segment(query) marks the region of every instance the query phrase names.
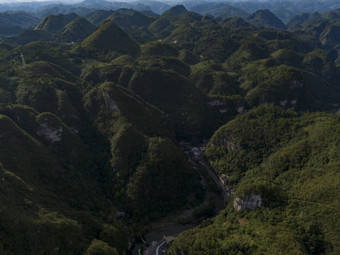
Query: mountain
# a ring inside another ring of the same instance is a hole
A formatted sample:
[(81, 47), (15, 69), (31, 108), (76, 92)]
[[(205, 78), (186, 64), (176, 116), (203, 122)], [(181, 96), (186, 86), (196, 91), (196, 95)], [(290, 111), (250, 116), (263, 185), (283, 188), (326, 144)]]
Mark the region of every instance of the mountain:
[(247, 21), (251, 23), (253, 25), (259, 27), (264, 27), (273, 28), (283, 30), (287, 29), (286, 28), (286, 27), (282, 21), (278, 18), (270, 11), (267, 9), (263, 10), (259, 10), (254, 13), (247, 18)]
[[(112, 9), (124, 3), (87, 1), (89, 8), (79, 5), (51, 5), (45, 10), (65, 13), (48, 17), (34, 30), (11, 25), (3, 27), (0, 45), (0, 254), (107, 254), (152, 253), (163, 241), (163, 236), (177, 236), (175, 240), (162, 248), (169, 254), (317, 254), (330, 255), (339, 254), (339, 166), (340, 50), (339, 9), (295, 18), (298, 29), (280, 29), (280, 21), (270, 12), (275, 9), (284, 14), (298, 5), (307, 6), (306, 2), (269, 2), (201, 3), (191, 0), (160, 15), (150, 14), (151, 7), (141, 2), (127, 4), (128, 8)], [(254, 9), (264, 6), (270, 10), (259, 10), (248, 20), (238, 17), (225, 18), (202, 15), (191, 10), (195, 6), (215, 7), (216, 13), (226, 7)], [(84, 18), (67, 12), (78, 7), (84, 11)], [(108, 8), (102, 11), (93, 11), (102, 5)], [(313, 16), (321, 22), (307, 21)], [(148, 12), (135, 11), (131, 6)], [(329, 6), (328, 0), (321, 5)]]
[(241, 9), (248, 13), (253, 13), (259, 10), (268, 9), (272, 9), (275, 4), (276, 1), (272, 2), (274, 1), (234, 1), (234, 2), (230, 4), (233, 6)]
[(116, 24), (132, 37), (139, 43), (144, 43), (150, 41), (155, 40), (154, 35), (148, 30), (148, 26), (156, 20), (156, 18), (148, 16), (140, 12), (130, 9), (119, 9), (112, 14), (108, 19), (112, 20)]
[(249, 13), (246, 12), (241, 9), (232, 6), (228, 6), (223, 8), (215, 15), (213, 15), (217, 18), (222, 18), (222, 19), (226, 18), (235, 17), (240, 17), (245, 18), (249, 16)]
[(80, 16), (85, 16), (89, 14), (94, 11), (93, 9), (89, 9), (89, 8), (66, 5), (59, 4), (55, 4), (53, 5), (49, 5), (48, 7), (37, 12), (36, 11), (36, 16), (37, 16), (42, 19), (50, 15), (66, 14), (75, 13)]
[(243, 19), (239, 17), (235, 17), (233, 18), (229, 18), (224, 20), (223, 23), (224, 26), (235, 28), (242, 28), (251, 27), (250, 23), (247, 22)]
[(108, 51), (116, 51), (123, 54), (137, 55), (139, 51), (139, 47), (137, 43), (130, 37), (125, 33), (115, 24), (111, 21), (107, 20), (91, 34), (86, 38), (85, 38), (81, 44), (82, 47), (87, 50)]
[(97, 10), (85, 16), (86, 19), (93, 24), (97, 26), (99, 26), (109, 17), (113, 14), (113, 11), (111, 10)]
[(297, 15), (291, 18), (287, 23), (288, 28), (291, 30), (307, 27), (307, 26), (317, 24), (325, 20), (320, 13), (316, 12), (314, 13), (305, 13)]
[(196, 5), (190, 8), (190, 10), (198, 13), (202, 15), (212, 15), (213, 17), (225, 19), (225, 18), (236, 17), (240, 17), (245, 18), (249, 16), (249, 13), (248, 13), (241, 9), (224, 3), (206, 3), (202, 4)]
[(0, 26), (0, 36), (4, 36), (15, 35), (22, 33), (24, 30), (25, 29), (19, 26), (11, 26), (5, 25), (7, 26)]
[(152, 17), (158, 17), (159, 15), (158, 14), (151, 11), (142, 11), (141, 13), (147, 16)]
[[(8, 106), (1, 107), (0, 124), (0, 131), (6, 138), (1, 140), (1, 152), (6, 151), (6, 156), (2, 152), (0, 170), (2, 178), (0, 201), (7, 206), (1, 208), (2, 231), (6, 232), (6, 237), (1, 238), (1, 250), (10, 253), (24, 253), (32, 249), (39, 252), (52, 251), (57, 247), (61, 253), (67, 252), (84, 253), (89, 247), (92, 240), (99, 239), (109, 247), (123, 253), (127, 248), (124, 226), (115, 219), (109, 222), (90, 213), (93, 208), (102, 208), (110, 215), (109, 203), (100, 197), (105, 196), (102, 189), (98, 187), (98, 176), (93, 169), (95, 165), (89, 149), (77, 134), (83, 130), (78, 121), (84, 120), (79, 100), (80, 90), (86, 91), (86, 85), (70, 73), (55, 65), (45, 62), (36, 62), (28, 64), (15, 85), (18, 97), (18, 103), (25, 103), (43, 111), (43, 114), (31, 107), (22, 105)], [(17, 220), (21, 227), (21, 234), (10, 224), (13, 220)], [(72, 241), (72, 245), (66, 242), (64, 238)], [(38, 79), (45, 75), (45, 81)], [(26, 207), (23, 211), (23, 200)], [(96, 204), (90, 204), (94, 199)], [(9, 193), (13, 199), (8, 198)], [(91, 191), (86, 191), (89, 186)]]
[(274, 15), (275, 15), (285, 23), (287, 23), (293, 16), (297, 15), (298, 11), (291, 7), (281, 7), (279, 6), (271, 10)]
[[(6, 245), (0, 249), (14, 253), (22, 253), (24, 249), (37, 251), (52, 250), (58, 245), (60, 251), (80, 253), (107, 250), (121, 254), (126, 252), (128, 234), (120, 218), (123, 210), (126, 215), (134, 214), (135, 220), (152, 220), (189, 203), (200, 203), (205, 192), (201, 184), (199, 175), (190, 165), (174, 141), (172, 130), (168, 130), (169, 118), (161, 111), (130, 90), (110, 82), (98, 83), (91, 85), (76, 75), (53, 63), (44, 61), (33, 61), (41, 54), (53, 61), (63, 55), (56, 44), (36, 42), (12, 51), (13, 56), (19, 54), (17, 50), (25, 54), (27, 65), (18, 72), (14, 83), (9, 84), (7, 78), (1, 76), (1, 90), (15, 97), (0, 97), (5, 100), (13, 100), (18, 105), (3, 105), (1, 100), (0, 114), (0, 123), (1, 141), (1, 151), (7, 151), (6, 156), (2, 152), (0, 170), (2, 183), (0, 200), (7, 206), (1, 208), (1, 223), (19, 219), (22, 232), (30, 241), (16, 245), (22, 238), (10, 224), (2, 224), (2, 231), (6, 232), (6, 237), (1, 238), (1, 243)], [(124, 56), (111, 63), (117, 65), (125, 65), (133, 63), (132, 57)], [(136, 237), (141, 235), (140, 225), (133, 223), (134, 227), (128, 232)], [(37, 236), (29, 230), (42, 228)], [(61, 57), (63, 65), (67, 66), (68, 60)], [(72, 247), (65, 241), (64, 237), (72, 241)], [(47, 241), (36, 244), (36, 238)], [(21, 150), (14, 149), (19, 142)], [(101, 210), (101, 215), (96, 213), (97, 208)], [(8, 199), (8, 193), (15, 200)], [(24, 211), (19, 208), (28, 206)], [(53, 190), (59, 193), (53, 195)], [(148, 200), (144, 200), (147, 193)]]
[(57, 35), (60, 41), (67, 42), (76, 42), (81, 41), (91, 34), (96, 28), (96, 27), (84, 18), (80, 17), (73, 21), (72, 21), (63, 28), (58, 35)]
[(49, 41), (53, 41), (53, 37), (50, 34), (43, 30), (36, 30), (26, 29), (28, 30), (23, 30), (20, 34), (16, 35), (14, 35), (5, 39), (6, 42), (17, 45), (25, 45), (32, 42), (39, 41), (45, 41), (43, 42)]
[[(135, 7), (139, 6), (141, 3), (144, 7), (145, 5), (145, 11), (148, 11), (147, 8), (150, 8), (150, 12), (151, 11), (157, 14), (161, 14), (165, 12), (166, 11), (171, 8), (171, 3), (167, 3), (158, 1), (146, 0), (140, 0), (142, 1), (137, 1), (131, 3), (134, 4)], [(136, 7), (135, 9), (137, 10)], [(143, 10), (138, 10), (141, 11)]]
[(40, 23), (36, 25), (34, 29), (37, 30), (43, 30), (47, 32), (52, 34), (56, 34), (60, 32), (68, 23), (78, 18), (79, 16), (74, 13), (70, 14), (62, 15), (64, 14), (55, 15), (50, 15), (44, 18)]
[(164, 13), (159, 17), (152, 23), (150, 25), (148, 28), (151, 32), (162, 38), (166, 38), (167, 37), (178, 28), (182, 26), (186, 26), (191, 23), (197, 22), (197, 21), (201, 20), (201, 15), (200, 15), (196, 13), (187, 11), (185, 7), (182, 5), (178, 5), (173, 7)]
[(173, 7), (168, 10), (162, 14), (163, 17), (168, 16), (175, 16), (180, 15), (187, 12), (187, 9), (182, 5), (177, 5)]
[(27, 28), (31, 27), (35, 25), (39, 22), (38, 18), (30, 14), (23, 11), (18, 11), (14, 12), (4, 12), (0, 13), (0, 26), (17, 26)]
[(134, 27), (143, 27), (147, 28), (151, 23), (155, 21), (155, 18), (147, 16), (139, 12), (129, 9), (120, 9), (116, 11), (108, 18), (110, 19), (117, 25), (121, 27), (126, 29)]
[(338, 9), (335, 9), (329, 12), (322, 13), (322, 15), (323, 17), (331, 22), (333, 22), (337, 20), (338, 18), (339, 20), (340, 14), (340, 8), (336, 8)]
[[(214, 125), (213, 114), (210, 110), (204, 103), (204, 97), (186, 78), (171, 70), (167, 71), (154, 70), (150, 70), (140, 71), (136, 71), (131, 78), (128, 87), (137, 94), (169, 115), (175, 125), (174, 129), (177, 135), (183, 139), (185, 139), (189, 133), (193, 134), (196, 137), (206, 136)], [(207, 118), (212, 120), (208, 123), (203, 120)], [(170, 107), (170, 105), (175, 105), (175, 107)]]
[(80, 6), (93, 9), (111, 10), (115, 10), (121, 8), (128, 8), (132, 6), (127, 2), (115, 2), (103, 0), (85, 0), (81, 2), (76, 4), (76, 6)]
[(258, 253), (277, 254), (282, 252), (288, 254), (298, 253), (303, 254), (329, 254), (338, 253), (340, 248), (338, 240), (339, 216), (339, 184), (340, 177), (338, 169), (339, 159), (339, 154), (335, 153), (339, 147), (339, 136), (337, 130), (340, 124), (338, 116), (333, 114), (318, 113), (299, 116), (291, 111), (283, 111), (278, 108), (268, 106), (257, 108), (236, 118), (219, 129), (211, 139), (207, 147), (206, 155), (212, 166), (224, 180), (225, 185), (231, 193), (225, 209), (221, 214), (214, 219), (207, 219), (198, 226), (182, 233), (171, 246), (169, 254), (217, 254), (225, 252), (232, 254), (239, 252), (251, 254)]

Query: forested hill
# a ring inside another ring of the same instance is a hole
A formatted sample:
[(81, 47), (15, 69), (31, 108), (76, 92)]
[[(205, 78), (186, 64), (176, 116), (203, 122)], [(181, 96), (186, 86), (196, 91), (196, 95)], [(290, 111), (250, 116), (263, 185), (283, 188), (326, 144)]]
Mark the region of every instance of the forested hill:
[[(190, 212), (181, 222), (197, 224), (214, 212), (212, 198), (219, 191), (203, 168), (192, 166), (193, 152), (182, 152), (197, 146), (204, 151), (206, 160), (232, 192), (227, 204), (216, 218), (207, 220), (175, 239), (168, 254), (298, 254), (340, 254), (339, 231), (340, 157), (339, 153), (340, 59), (339, 17), (336, 10), (322, 12), (320, 21), (312, 14), (297, 16), (285, 24), (268, 8), (255, 11), (244, 17), (204, 16), (181, 4), (158, 14), (148, 11), (141, 12), (126, 8), (78, 13), (50, 13), (38, 19), (22, 12), (6, 14), (5, 32), (1, 33), (0, 60), (0, 254), (127, 254), (135, 243), (142, 239), (151, 223), (160, 218)], [(27, 18), (27, 26), (7, 21), (17, 15)]]

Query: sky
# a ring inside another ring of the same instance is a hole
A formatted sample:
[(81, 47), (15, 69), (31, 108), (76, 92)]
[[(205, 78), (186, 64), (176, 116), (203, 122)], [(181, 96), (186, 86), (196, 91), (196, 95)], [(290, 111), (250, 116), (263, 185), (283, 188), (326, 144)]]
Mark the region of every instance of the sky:
[(58, 2), (71, 3), (80, 2), (83, 0), (0, 0), (0, 3), (12, 3), (29, 2), (44, 2), (49, 1)]

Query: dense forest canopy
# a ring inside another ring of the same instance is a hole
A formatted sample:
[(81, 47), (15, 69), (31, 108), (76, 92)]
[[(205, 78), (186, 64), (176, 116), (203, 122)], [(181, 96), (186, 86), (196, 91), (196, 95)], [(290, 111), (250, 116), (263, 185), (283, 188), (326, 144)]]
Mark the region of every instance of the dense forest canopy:
[[(25, 4), (0, 4), (0, 114), (0, 254), (129, 254), (134, 243), (142, 239), (151, 223), (161, 218), (181, 214), (190, 214), (176, 222), (195, 224), (194, 228), (184, 232), (168, 247), (168, 254), (339, 254), (340, 248), (340, 34), (340, 1), (203, 2), (186, 2), (181, 5), (149, 1), (128, 3), (84, 1), (73, 5), (35, 3), (23, 10)], [(223, 193), (214, 177), (227, 188), (228, 199), (220, 212), (216, 212), (214, 199)], [(194, 155), (200, 150), (205, 151), (198, 160)]]

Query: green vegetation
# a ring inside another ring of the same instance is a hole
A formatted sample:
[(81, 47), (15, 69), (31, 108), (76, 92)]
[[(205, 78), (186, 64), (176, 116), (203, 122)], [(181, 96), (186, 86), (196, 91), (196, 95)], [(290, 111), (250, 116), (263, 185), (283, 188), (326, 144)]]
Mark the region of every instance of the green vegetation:
[[(128, 254), (129, 242), (143, 238), (151, 222), (175, 215), (183, 223), (196, 223), (215, 214), (222, 202), (217, 193), (223, 192), (204, 167), (192, 167), (179, 145), (191, 156), (190, 148), (206, 144), (205, 156), (207, 161), (231, 193), (226, 206), (215, 219), (207, 219), (175, 240), (168, 254), (340, 254), (340, 248), (339, 132), (340, 127), (338, 110), (340, 106), (339, 68), (340, 64), (339, 11), (296, 16), (287, 23), (289, 30), (270, 10), (262, 10), (248, 16), (259, 3), (254, 3), (246, 9), (244, 3), (207, 3), (191, 8), (205, 15), (210, 11), (213, 16), (202, 16), (181, 6), (175, 6), (159, 16), (149, 11), (143, 12), (123, 8), (113, 11), (97, 11), (87, 8), (74, 8), (78, 15), (61, 6), (39, 14), (49, 13), (34, 29), (26, 29), (18, 20), (21, 16), (31, 25), (32, 17), (25, 13), (0, 14), (1, 39), (0, 48), (0, 254)], [(296, 12), (290, 4), (274, 11), (287, 19)], [(236, 12), (245, 18), (228, 18)], [(159, 3), (157, 9), (163, 10), (165, 5)]]
[(0, 26), (2, 26), (6, 27), (11, 26), (30, 27), (35, 25), (39, 22), (38, 18), (26, 12), (22, 11), (16, 11), (14, 12), (4, 12), (0, 13)]
[(37, 30), (43, 30), (47, 32), (52, 34), (56, 34), (62, 30), (65, 25), (78, 18), (78, 15), (74, 13), (70, 13), (72, 14), (65, 15), (59, 14), (61, 15), (50, 15), (43, 19), (34, 29)]
[[(168, 140), (156, 138), (151, 138), (149, 142), (146, 155), (132, 177), (132, 181), (129, 183), (127, 191), (128, 198), (132, 201), (132, 208), (142, 214), (148, 212), (151, 217), (156, 217), (155, 212), (159, 213), (163, 215), (176, 206), (185, 204), (190, 196), (197, 200), (201, 200), (203, 191), (200, 187), (198, 180), (200, 176), (195, 176), (190, 168), (188, 163), (181, 152)], [(170, 193), (169, 190), (175, 191)]]
[(135, 41), (126, 34), (116, 25), (113, 22), (108, 20), (104, 24), (99, 27), (80, 44), (87, 51), (116, 51), (123, 54), (128, 54), (133, 56), (137, 55), (139, 51), (139, 47)]
[(58, 33), (59, 41), (66, 42), (77, 42), (83, 40), (95, 30), (95, 26), (85, 19), (80, 17), (81, 18), (75, 19), (77, 20), (72, 21), (64, 27), (62, 31), (61, 30), (59, 34)]
[(267, 9), (265, 10), (261, 10), (257, 11), (248, 17), (247, 20), (249, 22), (255, 26), (260, 27), (264, 27), (273, 28), (281, 30), (285, 30), (287, 28), (286, 27), (282, 21), (278, 18), (270, 11)]
[(97, 10), (85, 16), (86, 19), (90, 22), (96, 26), (100, 26), (108, 17), (112, 15), (113, 11), (111, 10)]
[[(237, 118), (218, 130), (208, 145), (207, 156), (213, 167), (221, 173), (227, 174), (233, 184), (234, 193), (226, 209), (213, 221), (203, 223), (198, 227), (183, 233), (180, 237), (176, 239), (170, 250), (170, 254), (222, 254), (226, 251), (231, 254), (336, 254), (340, 251), (338, 219), (340, 215), (339, 194), (340, 177), (339, 172), (339, 131), (340, 123), (337, 115), (319, 113), (300, 116), (290, 111), (285, 112), (277, 108), (269, 107), (260, 107)], [(261, 195), (263, 202), (262, 207), (254, 211), (250, 210), (238, 211), (234, 210), (233, 205), (235, 197), (245, 198), (253, 194)]]

